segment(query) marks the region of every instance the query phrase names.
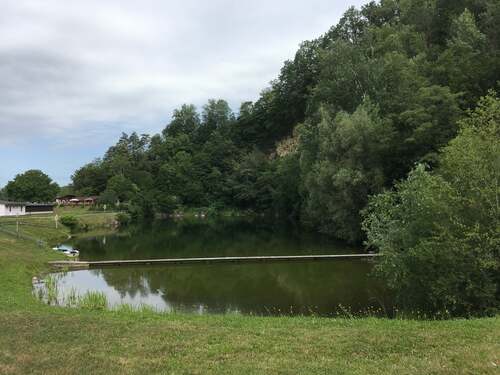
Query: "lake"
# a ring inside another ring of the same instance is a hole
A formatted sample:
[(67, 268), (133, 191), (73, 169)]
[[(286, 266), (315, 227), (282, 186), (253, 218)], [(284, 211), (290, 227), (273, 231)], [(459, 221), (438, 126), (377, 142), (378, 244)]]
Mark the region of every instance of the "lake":
[[(319, 261), (229, 264), (206, 264), (110, 268), (73, 271), (56, 275), (59, 292), (63, 294), (76, 291), (80, 296), (91, 290), (105, 293), (110, 307), (125, 303), (134, 306), (148, 305), (160, 311), (202, 313), (236, 313), (260, 315), (314, 315), (329, 316), (348, 311), (357, 313), (381, 308), (382, 290), (369, 274), (374, 263), (368, 260), (337, 260), (333, 261)], [(360, 253), (361, 249), (351, 247), (327, 237), (288, 223), (281, 223), (262, 218), (252, 219), (201, 219), (191, 219), (160, 221), (146, 225), (134, 226), (110, 235), (74, 239), (71, 244), (80, 250), (80, 260), (110, 260), (268, 255), (300, 255)]]

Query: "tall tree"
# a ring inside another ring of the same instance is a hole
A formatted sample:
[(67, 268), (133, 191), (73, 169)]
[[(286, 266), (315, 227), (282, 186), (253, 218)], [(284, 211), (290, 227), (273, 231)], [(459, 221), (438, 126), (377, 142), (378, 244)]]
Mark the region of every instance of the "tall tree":
[(194, 105), (189, 105), (185, 104), (179, 109), (175, 109), (172, 118), (172, 120), (169, 124), (163, 131), (163, 135), (166, 137), (172, 136), (176, 136), (181, 134), (185, 134), (191, 136), (199, 128), (200, 124), (200, 119), (198, 114)]
[(13, 200), (33, 202), (53, 202), (59, 191), (59, 186), (46, 174), (39, 170), (29, 170), (21, 174), (16, 175), (16, 177), (6, 185), (5, 190), (8, 199)]
[(449, 86), (453, 91), (461, 94), (467, 106), (473, 105), (481, 94), (488, 88), (491, 59), (486, 50), (487, 46), (487, 38), (478, 28), (473, 14), (467, 8), (457, 19), (453, 20), (450, 31), (451, 35), (447, 42), (447, 48), (440, 57), (437, 67), (436, 73), (443, 83)]
[(393, 135), (391, 124), (381, 119), (377, 108), (367, 97), (363, 102), (352, 115), (342, 111), (333, 118), (325, 109), (321, 109), (321, 120), (318, 125), (317, 140), (317, 155), (311, 166), (303, 162), (302, 167), (304, 175), (304, 189), (306, 193), (304, 209), (304, 219), (314, 224), (324, 232), (334, 234), (338, 237), (354, 243), (361, 239), (360, 212), (365, 206), (369, 195), (380, 192), (387, 183), (384, 171), (384, 161)]
[(75, 193), (83, 195), (98, 195), (103, 192), (106, 188), (107, 181), (110, 175), (103, 165), (101, 160), (99, 159), (91, 163), (85, 165), (77, 170), (72, 176), (72, 183)]

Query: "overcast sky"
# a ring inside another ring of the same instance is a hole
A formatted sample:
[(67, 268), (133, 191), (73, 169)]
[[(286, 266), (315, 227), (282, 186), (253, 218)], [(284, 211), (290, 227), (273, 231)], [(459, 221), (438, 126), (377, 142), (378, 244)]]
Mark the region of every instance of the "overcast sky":
[(209, 98), (224, 98), (236, 111), (242, 101), (255, 100), (271, 79), (276, 78), (284, 61), (292, 58), (301, 41), (318, 37), (336, 23), (344, 11), (351, 5), (359, 6), (368, 1), (356, 0), (307, 0), (198, 1), (190, 0), (64, 0), (0, 0), (0, 187), (17, 174), (28, 169), (41, 169), (62, 185), (68, 183), (75, 169), (103, 154), (117, 139), (122, 132), (157, 133), (168, 123), (173, 110), (185, 102), (202, 106)]

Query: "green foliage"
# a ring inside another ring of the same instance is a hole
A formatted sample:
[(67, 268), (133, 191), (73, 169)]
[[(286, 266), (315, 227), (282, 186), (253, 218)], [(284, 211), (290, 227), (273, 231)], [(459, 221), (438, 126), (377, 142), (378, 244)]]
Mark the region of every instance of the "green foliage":
[(481, 32), (477, 26), (474, 15), (466, 8), (464, 11), (457, 19), (453, 20), (450, 30), (451, 35), (447, 42), (447, 48), (442, 54), (438, 65), (435, 72), (443, 78), (446, 78), (446, 82), (454, 92), (458, 92), (463, 93), (465, 99), (470, 106), (478, 100), (477, 93), (481, 92), (480, 87), (489, 80), (489, 71), (482, 68), (492, 63), (491, 58), (486, 50), (487, 46), (487, 41), (486, 36)]
[(79, 226), (79, 222), (78, 218), (72, 215), (67, 215), (60, 217), (59, 222), (60, 220), (60, 223), (69, 228), (72, 232), (76, 230)]
[(181, 108), (182, 109), (174, 110), (173, 118), (169, 125), (164, 129), (163, 133), (165, 137), (174, 137), (178, 135), (192, 135), (199, 129), (200, 125), (200, 119), (198, 114), (194, 105), (188, 105), (184, 104)]
[(119, 200), (118, 194), (115, 191), (107, 189), (100, 194), (97, 200), (97, 203), (101, 205), (107, 205), (114, 206)]
[(129, 223), (130, 225), (131, 219), (132, 219), (130, 215), (126, 213), (121, 212), (116, 215), (116, 219), (120, 226), (127, 226)]
[(166, 214), (170, 214), (174, 212), (179, 206), (179, 201), (178, 197), (171, 195), (166, 195), (160, 192), (156, 197), (157, 211), (160, 213)]
[(352, 115), (341, 111), (334, 119), (322, 108), (320, 115), (320, 122), (316, 125), (308, 124), (304, 125), (317, 127), (317, 133), (309, 132), (317, 139), (305, 141), (304, 148), (309, 144), (314, 144), (314, 149), (308, 152), (317, 152), (312, 164), (306, 160), (301, 165), (304, 176), (304, 190), (305, 194), (304, 219), (313, 223), (326, 233), (334, 233), (339, 237), (351, 242), (358, 242), (361, 238), (361, 233), (359, 212), (366, 204), (368, 196), (381, 191), (385, 184), (384, 159), (393, 134), (390, 124), (380, 118), (378, 108), (372, 104), (367, 98)]
[(15, 175), (17, 176), (4, 187), (4, 192), (8, 199), (17, 201), (40, 202), (51, 202), (55, 200), (55, 198), (59, 191), (59, 186), (48, 176), (39, 170), (29, 170), (21, 174)]
[(75, 194), (74, 193), (74, 189), (72, 185), (70, 184), (65, 186), (60, 187), (58, 194), (58, 196), (62, 196)]
[(102, 162), (98, 160), (82, 167), (76, 171), (72, 176), (72, 184), (75, 191), (82, 195), (97, 195), (104, 191), (106, 187), (108, 177), (108, 173), (102, 166)]
[(242, 161), (236, 166), (230, 182), (234, 196), (234, 200), (237, 207), (244, 209), (255, 209), (261, 211), (269, 209), (272, 205), (274, 190), (274, 172), (272, 164), (262, 152), (256, 150), (243, 157)]
[(0, 199), (2, 200), (6, 200), (7, 198), (7, 194), (5, 188), (1, 188), (3, 189), (0, 189)]
[(108, 191), (108, 195), (111, 195), (113, 192), (116, 196), (120, 201), (127, 201), (131, 199), (134, 195), (137, 190), (137, 186), (129, 179), (122, 174), (118, 174), (110, 178), (107, 183), (106, 191)]
[(273, 179), (275, 186), (272, 199), (274, 208), (277, 213), (289, 217), (296, 218), (300, 216), (301, 205), (302, 199), (300, 193), (300, 187), (301, 175), (299, 155), (296, 151), (280, 158), (275, 161), (276, 167)]
[(490, 96), (481, 100), (476, 110), (466, 119), (461, 122), (459, 135), (442, 152), (439, 169), (432, 174), (421, 165), (411, 172), (407, 179), (397, 184), (395, 190), (373, 197), (366, 212), (364, 226), (367, 231), (369, 244), (379, 249), (385, 255), (377, 267), (378, 272), (395, 292), (398, 301), (407, 308), (424, 308), (434, 313), (447, 313), (453, 316), (467, 316), (477, 314), (494, 314), (500, 307), (500, 208), (499, 204), (500, 186), (498, 182), (500, 177), (500, 99)]
[(414, 100), (405, 111), (400, 114), (397, 120), (397, 126), (400, 130), (399, 134), (400, 138), (396, 144), (399, 161), (396, 165), (399, 169), (398, 173), (392, 176), (394, 179), (404, 177), (400, 174), (406, 173), (408, 166), (416, 162), (424, 162), (434, 165), (438, 150), (457, 134), (456, 122), (460, 117), (461, 112), (458, 106), (457, 95), (451, 93), (447, 87), (434, 85), (420, 88), (415, 95)]

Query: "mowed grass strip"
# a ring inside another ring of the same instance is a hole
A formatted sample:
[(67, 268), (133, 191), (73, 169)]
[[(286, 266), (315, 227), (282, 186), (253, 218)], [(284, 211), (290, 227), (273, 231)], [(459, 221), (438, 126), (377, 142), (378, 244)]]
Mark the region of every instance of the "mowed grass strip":
[[(311, 317), (275, 317), (269, 318), (232, 315), (217, 315), (159, 314), (147, 311), (140, 312), (120, 311), (94, 311), (45, 306), (31, 296), (31, 277), (47, 271), (46, 262), (61, 256), (47, 248), (40, 248), (32, 241), (20, 240), (0, 232), (0, 374), (146, 374), (154, 373), (177, 374), (459, 374), (498, 374), (500, 363), (500, 318), (440, 321), (393, 320), (372, 318), (354, 319), (335, 319)], [(50, 242), (67, 235), (67, 230), (46, 231), (41, 227), (34, 227), (32, 234)], [(99, 220), (104, 220), (98, 215), (88, 215)], [(46, 217), (47, 223), (54, 218)]]

